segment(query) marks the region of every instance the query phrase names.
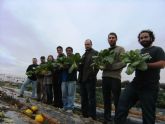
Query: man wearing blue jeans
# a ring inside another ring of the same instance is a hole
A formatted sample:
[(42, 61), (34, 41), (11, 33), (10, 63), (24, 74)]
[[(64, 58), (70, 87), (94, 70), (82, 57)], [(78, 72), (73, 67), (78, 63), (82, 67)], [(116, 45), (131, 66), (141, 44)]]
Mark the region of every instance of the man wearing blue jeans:
[(132, 106), (136, 104), (137, 101), (140, 101), (140, 103), (142, 110), (142, 114), (143, 124), (155, 124), (155, 119), (156, 103), (158, 95), (159, 88), (160, 70), (160, 69), (165, 67), (165, 54), (162, 48), (157, 46), (152, 46), (153, 41), (154, 43), (155, 38), (153, 32), (149, 30), (144, 30), (139, 33), (138, 38), (139, 43), (144, 47), (141, 50), (141, 54), (148, 54), (152, 57), (150, 60), (146, 61), (148, 68), (147, 70), (143, 71), (136, 69), (135, 74), (133, 81), (129, 84), (121, 95), (119, 99), (119, 101), (115, 117), (115, 124), (124, 124), (126, 123), (126, 119), (128, 115), (129, 110)]
[[(64, 110), (66, 110), (68, 112), (72, 112), (72, 111), (74, 108), (74, 101), (76, 88), (77, 74), (77, 70), (73, 70), (70, 74), (68, 71), (71, 65), (68, 65), (63, 69), (62, 74), (62, 86), (61, 84), (62, 96), (63, 106)], [(66, 49), (67, 57), (71, 57), (73, 54), (73, 48), (71, 47), (67, 47)]]
[(25, 71), (28, 72), (32, 72), (32, 74), (30, 75), (28, 75), (27, 80), (26, 79), (25, 83), (22, 84), (20, 91), (20, 95), (17, 97), (23, 97), (24, 91), (28, 84), (29, 85), (31, 82), (32, 84), (32, 93), (31, 97), (33, 98), (37, 98), (35, 97), (36, 89), (36, 80), (37, 80), (35, 72), (34, 72), (37, 66), (38, 66), (37, 61), (37, 59), (35, 58), (32, 59), (32, 64), (28, 66), (27, 70)]

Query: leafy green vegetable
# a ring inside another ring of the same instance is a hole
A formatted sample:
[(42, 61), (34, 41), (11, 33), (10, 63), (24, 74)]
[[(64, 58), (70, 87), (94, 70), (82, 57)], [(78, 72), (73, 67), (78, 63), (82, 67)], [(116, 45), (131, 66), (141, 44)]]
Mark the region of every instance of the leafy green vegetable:
[(114, 60), (115, 55), (114, 50), (109, 51), (109, 49), (104, 49), (106, 50), (101, 50), (98, 54), (97, 56), (93, 56), (92, 59), (93, 57), (93, 63), (90, 65), (94, 68), (103, 70), (104, 68), (105, 70), (105, 68), (107, 64), (111, 64), (115, 61)]
[(130, 63), (127, 67), (126, 73), (129, 75), (133, 73), (135, 70), (135, 68), (131, 66), (131, 65)]
[(54, 61), (53, 66), (57, 69), (61, 69), (65, 67), (65, 65), (68, 65), (69, 63), (69, 61), (66, 56), (62, 56), (62, 57), (57, 58), (55, 62)]
[(81, 58), (80, 54), (78, 53), (73, 54), (72, 56), (68, 57), (69, 62), (71, 65), (71, 67), (70, 67), (68, 72), (71, 73), (72, 73), (72, 71), (78, 68), (78, 63), (80, 62)]
[(38, 66), (37, 67), (35, 70), (35, 74), (39, 75), (43, 75), (49, 73), (47, 72), (52, 70), (54, 66), (53, 67), (53, 62), (48, 61), (47, 63), (42, 64)]
[(32, 71), (28, 71), (27, 73), (26, 71), (26, 75), (29, 77), (30, 77), (36, 72)]
[(148, 53), (144, 54), (141, 54), (141, 51), (137, 49), (135, 50), (131, 50), (127, 52), (121, 54), (121, 59), (123, 63), (128, 64), (126, 72), (128, 75), (132, 74), (135, 70), (136, 69), (142, 70), (143, 71), (147, 70), (147, 65), (145, 61), (149, 59), (151, 59), (151, 57)]
[(59, 70), (57, 69), (62, 69), (68, 66), (68, 65), (72, 65), (71, 66), (69, 69), (69, 73), (71, 73), (73, 70), (78, 68), (77, 65), (80, 61), (81, 57), (79, 53), (77, 53), (69, 57), (63, 56), (56, 59), (56, 61), (52, 62), (49, 61), (44, 64), (42, 64), (36, 67), (37, 68), (33, 71), (29, 71), (26, 73), (28, 76), (32, 76), (32, 74), (43, 75), (48, 73), (48, 71), (51, 71), (55, 69)]

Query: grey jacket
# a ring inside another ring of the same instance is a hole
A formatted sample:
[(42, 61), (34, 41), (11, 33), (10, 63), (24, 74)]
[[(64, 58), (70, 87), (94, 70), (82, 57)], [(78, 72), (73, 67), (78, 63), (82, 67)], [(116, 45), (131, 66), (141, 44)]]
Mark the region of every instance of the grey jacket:
[(103, 70), (102, 77), (111, 77), (116, 79), (120, 79), (121, 81), (121, 72), (123, 68), (124, 66), (125, 68), (125, 64), (121, 62), (120, 55), (120, 54), (125, 52), (124, 48), (119, 46), (115, 46), (114, 48), (109, 48), (109, 50), (114, 50), (115, 54), (115, 59), (113, 63), (106, 66), (106, 69)]
[(43, 80), (44, 84), (52, 84), (53, 76), (52, 77), (52, 72), (50, 71), (48, 71), (48, 73), (44, 75), (44, 82)]

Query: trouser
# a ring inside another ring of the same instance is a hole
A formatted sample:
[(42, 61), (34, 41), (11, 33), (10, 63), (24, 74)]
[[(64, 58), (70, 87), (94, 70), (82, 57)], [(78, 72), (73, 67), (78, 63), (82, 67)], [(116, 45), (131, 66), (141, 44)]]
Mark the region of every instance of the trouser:
[(119, 100), (118, 107), (115, 118), (115, 124), (124, 124), (126, 123), (126, 119), (128, 115), (129, 109), (134, 105), (135, 105), (138, 100), (139, 100), (141, 105), (142, 111), (143, 124), (155, 124), (155, 116), (156, 104), (158, 93), (158, 87), (153, 88), (155, 87), (150, 88), (146, 87), (145, 89), (140, 89), (140, 90), (131, 83), (130, 82), (122, 94), (121, 95)]
[(103, 93), (104, 109), (104, 118), (107, 120), (111, 119), (111, 112), (112, 106), (111, 108), (112, 99), (111, 92), (113, 95), (114, 103), (115, 107), (115, 111), (117, 108), (118, 102), (121, 90), (121, 81), (122, 80), (113, 78), (107, 77), (103, 77), (102, 88)]
[(74, 102), (76, 87), (76, 81), (68, 81), (66, 82), (62, 82), (61, 88), (62, 90), (62, 95), (63, 105), (64, 109), (68, 110), (67, 109), (73, 110), (74, 108)]
[(28, 84), (32, 83), (32, 93), (31, 97), (34, 98), (35, 98), (36, 90), (36, 81), (32, 80), (28, 78), (27, 79), (25, 82), (26, 83), (23, 83), (20, 90), (20, 94), (23, 95), (24, 93), (24, 91), (27, 85), (30, 85)]
[(53, 99), (52, 85), (53, 84), (45, 84), (46, 93), (47, 97), (47, 104), (51, 104)]
[(45, 87), (43, 83), (44, 78), (38, 78), (37, 81), (37, 99), (40, 100), (42, 99), (44, 101), (46, 96)]
[(61, 80), (57, 80), (59, 79), (53, 81), (53, 85), (54, 99), (54, 106), (60, 108), (64, 107), (63, 106), (62, 97), (61, 84)]
[(88, 117), (89, 116), (93, 118), (96, 118), (96, 79), (88, 79), (87, 81), (83, 82), (80, 83), (80, 87), (81, 101), (81, 105), (82, 113), (84, 117)]

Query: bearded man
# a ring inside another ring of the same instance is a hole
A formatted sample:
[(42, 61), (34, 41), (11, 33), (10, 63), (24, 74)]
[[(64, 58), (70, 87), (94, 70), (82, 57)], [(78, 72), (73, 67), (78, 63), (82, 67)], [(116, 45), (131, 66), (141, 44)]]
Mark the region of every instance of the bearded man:
[(136, 104), (137, 101), (140, 101), (140, 103), (142, 110), (142, 114), (143, 124), (155, 124), (155, 117), (156, 103), (158, 95), (159, 87), (160, 73), (160, 69), (164, 68), (165, 66), (165, 54), (162, 48), (157, 46), (152, 45), (155, 39), (155, 37), (152, 31), (148, 30), (144, 30), (139, 33), (138, 38), (139, 43), (144, 47), (141, 50), (141, 54), (143, 54), (147, 53), (152, 57), (151, 59), (146, 61), (148, 68), (147, 70), (143, 71), (136, 69), (135, 74), (135, 76), (133, 80), (127, 87), (121, 95), (119, 99), (119, 101), (116, 113), (115, 120), (115, 124), (124, 124), (126, 123), (126, 119), (128, 115), (129, 110), (132, 106)]

